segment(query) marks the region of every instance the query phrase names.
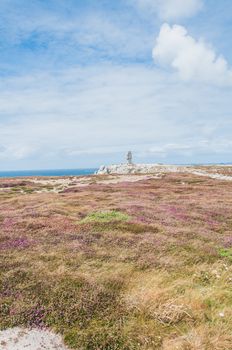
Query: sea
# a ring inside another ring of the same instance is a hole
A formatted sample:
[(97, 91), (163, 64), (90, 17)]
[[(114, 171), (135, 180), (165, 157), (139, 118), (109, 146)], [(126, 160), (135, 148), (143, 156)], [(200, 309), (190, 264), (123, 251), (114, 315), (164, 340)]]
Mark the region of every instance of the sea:
[(0, 178), (12, 178), (19, 177), (38, 176), (52, 177), (55, 176), (76, 176), (91, 175), (95, 173), (98, 169), (96, 168), (86, 168), (84, 169), (62, 169), (42, 170), (27, 170), (7, 171), (0, 171)]

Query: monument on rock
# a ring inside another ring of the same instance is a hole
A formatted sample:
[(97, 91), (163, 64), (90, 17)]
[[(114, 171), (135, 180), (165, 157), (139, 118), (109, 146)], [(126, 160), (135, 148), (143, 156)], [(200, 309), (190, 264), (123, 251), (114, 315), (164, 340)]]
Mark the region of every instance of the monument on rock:
[(133, 162), (133, 158), (131, 150), (130, 152), (129, 150), (126, 154), (124, 162), (120, 164), (116, 164), (108, 165), (109, 166), (102, 165), (96, 173), (98, 175), (112, 175), (119, 174), (117, 175), (132, 174), (154, 174), (159, 178), (163, 174), (169, 172), (189, 172), (189, 171), (188, 167), (182, 167), (174, 165), (166, 165), (154, 163), (152, 164), (137, 164)]
[(128, 151), (125, 156), (125, 160), (124, 162), (120, 164), (116, 164), (108, 165), (109, 166), (102, 165), (96, 173), (96, 174), (100, 175), (104, 175), (106, 174), (111, 175), (116, 174), (120, 175), (129, 174), (155, 174), (158, 176), (157, 174), (161, 174), (168, 171), (169, 172), (176, 172), (183, 171), (182, 168), (178, 168), (178, 167), (174, 165), (148, 164), (137, 164), (133, 162), (133, 158), (132, 153), (131, 151)]

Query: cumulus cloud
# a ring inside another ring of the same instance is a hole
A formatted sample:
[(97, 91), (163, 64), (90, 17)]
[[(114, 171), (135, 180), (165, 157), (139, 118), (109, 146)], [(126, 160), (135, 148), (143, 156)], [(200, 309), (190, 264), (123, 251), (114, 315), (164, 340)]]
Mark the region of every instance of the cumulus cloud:
[(155, 46), (153, 50), (153, 57), (154, 61), (164, 66), (171, 67), (179, 73), (180, 78), (186, 81), (196, 81), (207, 82), (217, 84), (232, 84), (232, 70), (223, 56), (217, 56), (213, 48), (202, 40), (197, 40), (190, 36), (187, 31), (183, 26), (177, 25), (170, 26), (169, 24), (163, 24), (157, 37)]
[(161, 19), (168, 20), (173, 20), (190, 17), (196, 14), (203, 6), (203, 0), (135, 0), (140, 9), (147, 10), (153, 13), (158, 15)]

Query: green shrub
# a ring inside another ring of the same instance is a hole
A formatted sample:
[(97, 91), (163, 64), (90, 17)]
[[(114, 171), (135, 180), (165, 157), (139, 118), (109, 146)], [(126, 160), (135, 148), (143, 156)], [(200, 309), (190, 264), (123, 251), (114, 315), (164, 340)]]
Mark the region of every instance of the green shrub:
[(126, 214), (116, 211), (112, 210), (114, 211), (108, 211), (94, 212), (86, 216), (82, 221), (83, 223), (90, 222), (102, 222), (121, 221), (125, 221), (129, 220), (130, 217)]
[(228, 248), (230, 249), (220, 249), (219, 251), (219, 255), (222, 257), (226, 257), (230, 259), (231, 261), (232, 259), (232, 248)]

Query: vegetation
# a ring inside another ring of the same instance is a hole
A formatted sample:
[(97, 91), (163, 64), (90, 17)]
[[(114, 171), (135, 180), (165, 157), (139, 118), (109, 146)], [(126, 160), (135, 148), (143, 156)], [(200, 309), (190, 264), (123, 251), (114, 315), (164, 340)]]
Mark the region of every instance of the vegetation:
[(123, 213), (113, 210), (112, 211), (94, 212), (87, 215), (85, 219), (82, 220), (82, 222), (103, 222), (120, 221), (127, 221), (129, 218), (129, 216)]
[(232, 349), (232, 235), (231, 202), (232, 188), (230, 182), (214, 180), (189, 174), (169, 174), (160, 179), (141, 180), (133, 183), (125, 182), (110, 184), (100, 183), (101, 177), (93, 177), (89, 186), (78, 186), (78, 182), (59, 193), (49, 191), (49, 185), (43, 186), (32, 181), (4, 180), (0, 185), (0, 329), (16, 326), (48, 327), (62, 334), (69, 348), (87, 350), (148, 350), (152, 349), (175, 350), (214, 350)]

